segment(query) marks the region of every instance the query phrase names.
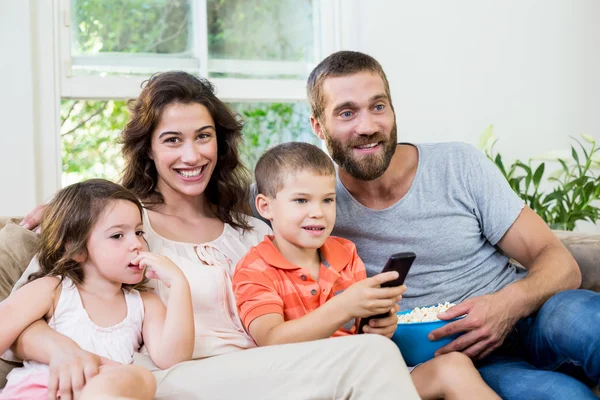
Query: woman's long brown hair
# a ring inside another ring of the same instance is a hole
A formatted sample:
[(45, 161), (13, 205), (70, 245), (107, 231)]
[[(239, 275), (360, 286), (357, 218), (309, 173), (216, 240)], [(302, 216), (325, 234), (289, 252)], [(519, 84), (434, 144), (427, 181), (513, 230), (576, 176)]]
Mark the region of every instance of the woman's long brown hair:
[[(103, 179), (93, 179), (73, 184), (60, 190), (44, 210), (41, 225), (41, 234), (38, 252), (40, 271), (29, 276), (28, 282), (47, 276), (54, 276), (67, 277), (77, 284), (83, 284), (84, 276), (82, 265), (74, 259), (81, 254), (87, 255), (87, 242), (91, 231), (97, 220), (109, 203), (119, 200), (129, 201), (136, 205), (142, 218), (142, 207), (139, 201), (133, 193), (120, 185)], [(123, 288), (128, 290), (134, 287), (139, 288), (146, 280), (135, 285), (123, 284)]]
[(164, 198), (156, 188), (158, 175), (154, 162), (150, 159), (152, 135), (160, 120), (161, 114), (166, 106), (175, 103), (188, 104), (197, 103), (206, 107), (214, 120), (217, 135), (218, 155), (215, 168), (204, 193), (220, 220), (237, 228), (250, 229), (247, 218), (250, 214), (249, 197), (250, 174), (239, 158), (238, 147), (242, 139), (243, 122), (214, 94), (214, 88), (210, 82), (181, 71), (171, 71), (157, 74), (151, 77), (143, 88), (138, 98), (129, 102), (131, 117), (122, 133), (123, 151), (125, 159), (125, 167), (123, 177), (123, 185), (134, 192), (143, 202), (145, 207), (152, 208), (164, 203)]

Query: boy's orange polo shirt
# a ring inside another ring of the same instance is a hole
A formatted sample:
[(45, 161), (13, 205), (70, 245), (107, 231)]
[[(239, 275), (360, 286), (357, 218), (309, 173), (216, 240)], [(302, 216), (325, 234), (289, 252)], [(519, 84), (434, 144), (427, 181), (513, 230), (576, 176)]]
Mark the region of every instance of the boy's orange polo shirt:
[[(296, 266), (283, 257), (272, 241), (272, 236), (266, 236), (264, 241), (254, 247), (238, 263), (233, 279), (233, 285), (240, 317), (247, 331), (253, 319), (263, 315), (273, 313), (281, 314), (286, 321), (299, 318), (313, 311), (356, 282), (366, 278), (366, 271), (363, 263), (358, 256), (355, 245), (346, 239), (335, 237), (329, 237), (320, 249), (321, 263), (318, 282), (314, 281), (307, 269)], [(356, 323), (353, 319), (337, 330), (333, 336), (342, 336), (356, 333)]]

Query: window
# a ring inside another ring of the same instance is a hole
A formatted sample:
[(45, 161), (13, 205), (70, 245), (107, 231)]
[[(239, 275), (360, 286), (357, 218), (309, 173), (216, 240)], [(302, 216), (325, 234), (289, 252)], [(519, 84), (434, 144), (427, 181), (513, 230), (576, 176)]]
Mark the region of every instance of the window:
[(56, 0), (57, 41), (61, 123), (60, 127), (62, 171), (62, 186), (95, 176), (118, 181), (123, 165), (120, 150), (119, 137), (128, 117), (125, 100), (137, 97), (143, 82), (156, 71), (183, 70), (199, 76), (207, 76), (216, 87), (218, 96), (245, 118), (244, 142), (240, 152), (248, 168), (253, 169), (258, 157), (269, 146), (289, 140), (301, 140), (320, 143), (310, 128), (305, 86), (307, 75), (323, 55), (339, 49), (342, 1), (338, 0)]
[(60, 33), (61, 75), (61, 96), (68, 98), (123, 99), (136, 96), (144, 79), (154, 72), (178, 69), (210, 78), (217, 87), (221, 98), (233, 101), (304, 101), (304, 86), (307, 75), (322, 55), (334, 48), (332, 31), (335, 24), (325, 23), (336, 11), (329, 0), (63, 0), (60, 14), (62, 18)]

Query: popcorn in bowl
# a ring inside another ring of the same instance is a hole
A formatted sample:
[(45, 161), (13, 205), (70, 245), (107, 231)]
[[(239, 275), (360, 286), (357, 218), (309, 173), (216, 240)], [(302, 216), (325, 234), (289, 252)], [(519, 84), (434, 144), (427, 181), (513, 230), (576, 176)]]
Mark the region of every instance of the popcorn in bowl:
[(436, 306), (424, 307), (417, 307), (408, 313), (398, 314), (398, 324), (440, 321), (437, 317), (438, 314), (447, 310), (456, 304), (446, 302), (442, 304), (441, 303)]

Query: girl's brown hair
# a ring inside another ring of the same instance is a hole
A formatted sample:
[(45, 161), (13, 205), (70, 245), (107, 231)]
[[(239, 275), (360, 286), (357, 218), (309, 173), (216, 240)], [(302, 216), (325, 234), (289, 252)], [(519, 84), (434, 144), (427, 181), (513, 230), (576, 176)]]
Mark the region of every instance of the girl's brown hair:
[(188, 104), (197, 103), (206, 107), (214, 120), (217, 134), (218, 156), (215, 168), (205, 191), (206, 198), (212, 205), (216, 215), (220, 220), (237, 228), (250, 229), (246, 216), (250, 214), (249, 197), (250, 174), (239, 158), (238, 147), (242, 139), (243, 122), (214, 94), (214, 88), (210, 82), (181, 71), (172, 71), (157, 74), (151, 77), (143, 88), (138, 98), (129, 102), (131, 117), (122, 133), (123, 151), (125, 159), (125, 168), (123, 176), (123, 185), (134, 192), (143, 202), (145, 207), (152, 208), (164, 202), (164, 198), (156, 188), (158, 175), (154, 162), (150, 159), (152, 134), (160, 120), (161, 114), (166, 106), (175, 103)]
[[(41, 225), (41, 237), (38, 253), (40, 271), (29, 276), (28, 282), (47, 276), (54, 276), (67, 277), (77, 284), (83, 283), (84, 276), (81, 264), (73, 259), (81, 254), (88, 254), (86, 245), (91, 231), (98, 218), (110, 202), (118, 200), (129, 201), (136, 205), (142, 217), (142, 207), (139, 201), (133, 193), (120, 185), (103, 179), (93, 179), (71, 185), (60, 190), (44, 210)], [(128, 290), (143, 283), (133, 285), (123, 284), (123, 288)]]

